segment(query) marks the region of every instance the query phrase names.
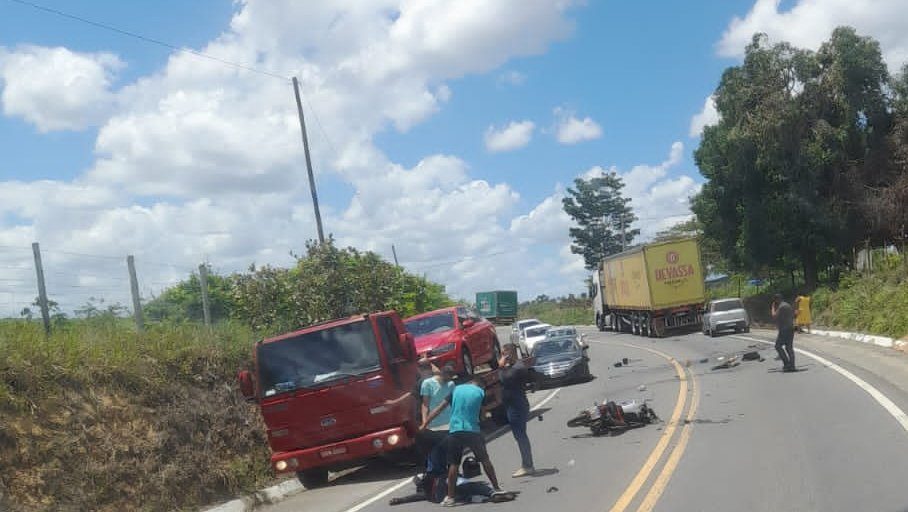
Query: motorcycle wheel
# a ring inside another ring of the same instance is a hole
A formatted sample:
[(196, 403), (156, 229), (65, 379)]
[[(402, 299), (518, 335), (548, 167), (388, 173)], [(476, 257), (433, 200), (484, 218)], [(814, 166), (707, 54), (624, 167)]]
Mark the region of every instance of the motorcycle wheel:
[(580, 427), (589, 425), (590, 419), (588, 413), (585, 412), (567, 421), (567, 427)]

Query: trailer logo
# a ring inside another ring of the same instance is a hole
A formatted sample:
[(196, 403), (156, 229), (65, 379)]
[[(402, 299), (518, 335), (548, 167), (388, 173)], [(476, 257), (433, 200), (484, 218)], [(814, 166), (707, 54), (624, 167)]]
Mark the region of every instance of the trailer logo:
[(670, 251), (666, 253), (666, 261), (668, 265), (662, 268), (656, 268), (654, 271), (656, 280), (671, 285), (679, 285), (684, 282), (686, 278), (694, 274), (694, 269), (693, 265), (687, 264), (679, 264), (680, 256), (678, 252), (674, 251)]
[(671, 265), (673, 265), (677, 263), (679, 259), (679, 255), (677, 252), (673, 251), (669, 251), (666, 255), (666, 261)]

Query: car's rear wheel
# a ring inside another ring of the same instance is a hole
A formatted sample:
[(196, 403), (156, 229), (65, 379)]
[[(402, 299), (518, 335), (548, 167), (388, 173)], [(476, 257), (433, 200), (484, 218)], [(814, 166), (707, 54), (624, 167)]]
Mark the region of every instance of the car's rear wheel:
[(317, 468), (313, 469), (297, 472), (298, 481), (307, 489), (312, 489), (324, 486), (328, 481), (329, 474), (327, 469), (323, 468)]
[(468, 350), (464, 347), (462, 354), (463, 374), (468, 377), (471, 377), (474, 373), (474, 368), (472, 358)]
[(713, 328), (711, 327), (709, 332), (710, 336), (714, 338), (718, 336), (718, 330), (715, 328)]

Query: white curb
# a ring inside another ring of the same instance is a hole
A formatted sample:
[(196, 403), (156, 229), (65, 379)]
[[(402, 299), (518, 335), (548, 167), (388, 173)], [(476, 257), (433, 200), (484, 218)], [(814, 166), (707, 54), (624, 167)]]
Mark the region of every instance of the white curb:
[(815, 334), (823, 336), (840, 338), (879, 346), (889, 348), (900, 348), (905, 342), (888, 337), (868, 334), (838, 331), (833, 331), (817, 329), (811, 329), (810, 334)]
[(274, 504), (300, 493), (306, 490), (298, 480), (292, 479), (256, 492), (252, 495), (233, 500), (210, 508), (203, 509), (203, 512), (252, 512), (259, 505)]

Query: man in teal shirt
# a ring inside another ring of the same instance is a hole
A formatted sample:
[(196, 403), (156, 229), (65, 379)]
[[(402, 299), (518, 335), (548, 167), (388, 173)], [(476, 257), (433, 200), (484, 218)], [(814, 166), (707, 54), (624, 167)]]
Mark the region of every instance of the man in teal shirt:
[(485, 394), (481, 377), (474, 377), (471, 381), (455, 387), (450, 396), (430, 413), (421, 426), (422, 431), (448, 407), (451, 406), (447, 457), (448, 467), (447, 498), (442, 502), (443, 506), (455, 506), (455, 491), (458, 472), (464, 449), (469, 448), (482, 466), (493, 488), (492, 500), (498, 494), (502, 494), (496, 474), (487, 452), (485, 440), (480, 430), (480, 415)]

